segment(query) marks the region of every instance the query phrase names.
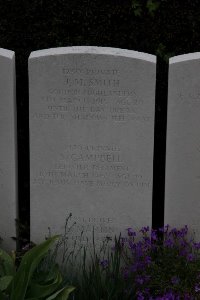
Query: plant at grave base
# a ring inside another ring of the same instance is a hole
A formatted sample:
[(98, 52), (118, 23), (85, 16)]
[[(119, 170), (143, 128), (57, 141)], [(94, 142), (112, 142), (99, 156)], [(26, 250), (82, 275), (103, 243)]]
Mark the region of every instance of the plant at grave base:
[[(79, 300), (83, 300), (90, 299), (97, 300), (102, 299), (117, 300), (124, 299), (124, 295), (125, 283), (121, 271), (121, 262), (120, 239), (115, 239), (115, 247), (118, 247), (117, 251), (109, 251), (108, 246), (109, 248), (110, 239), (104, 241), (102, 247), (89, 255), (90, 256), (90, 260), (87, 259), (88, 255), (88, 251), (85, 247), (84, 252), (82, 267), (80, 268), (81, 274), (76, 282), (77, 288), (74, 294), (74, 299)], [(95, 250), (95, 244), (92, 249)]]
[[(93, 228), (91, 235), (92, 244), (90, 244), (88, 239), (84, 245), (83, 240), (84, 240), (83, 231), (80, 234), (80, 238), (79, 243), (75, 241), (70, 249), (68, 246), (69, 234), (73, 227), (76, 226), (76, 222), (70, 223), (72, 215), (71, 213), (66, 219), (64, 233), (59, 240), (53, 252), (50, 252), (44, 262), (43, 268), (48, 269), (52, 262), (57, 260), (61, 261), (61, 267), (64, 280), (77, 287), (69, 299), (75, 300), (90, 300), (119, 299), (119, 300), (123, 299), (124, 283), (123, 277), (121, 272), (120, 255), (120, 240), (116, 238), (115, 241), (116, 247), (118, 247), (118, 251), (108, 251), (111, 247), (113, 243), (112, 239), (106, 236), (98, 248), (95, 241), (95, 233)], [(110, 263), (106, 268), (106, 263), (108, 259)]]
[[(122, 252), (124, 264), (123, 269), (124, 280), (126, 281), (126, 289), (127, 297), (133, 297), (130, 299), (136, 299), (140, 300), (144, 299), (164, 299), (185, 300), (200, 299), (200, 243), (195, 243), (194, 238), (188, 237), (188, 227), (186, 226), (180, 229), (172, 228), (171, 230), (168, 224), (167, 226), (158, 230), (150, 230), (148, 226), (141, 229), (142, 239), (136, 242), (136, 233), (130, 228), (128, 228), (128, 238), (122, 239), (123, 250)], [(163, 234), (163, 240), (162, 240), (159, 233)]]
[(2, 250), (0, 250), (0, 299), (3, 300), (9, 299), (10, 300), (39, 300), (37, 299), (46, 300), (67, 300), (69, 295), (74, 289), (74, 287), (68, 286), (63, 283), (63, 279), (59, 270), (58, 266), (56, 264), (52, 265), (52, 268), (46, 272), (37, 272), (37, 268), (38, 266), (47, 254), (50, 248), (60, 236), (55, 236), (45, 241), (39, 245), (34, 247), (30, 250), (24, 255), (18, 268), (16, 270), (15, 262), (15, 258), (13, 255), (12, 257)]
[[(75, 251), (75, 244), (72, 251), (68, 253), (65, 249), (62, 261), (63, 276), (64, 280), (72, 285), (76, 286), (76, 290), (69, 297), (70, 300), (122, 300), (185, 300), (200, 299), (200, 243), (195, 242), (194, 238), (189, 236), (187, 226), (181, 229), (171, 228), (168, 225), (163, 228), (156, 230), (151, 230), (148, 226), (143, 228), (137, 233), (131, 228), (127, 228), (127, 236), (115, 238), (115, 245), (111, 248), (114, 244), (110, 239), (106, 239), (98, 251), (93, 230), (93, 245), (90, 246), (89, 243), (85, 246)], [(81, 249), (83, 254), (80, 258), (80, 263), (78, 267), (78, 272), (74, 271), (69, 273), (69, 267), (76, 267), (68, 259), (70, 254), (75, 262)], [(64, 239), (60, 238), (57, 250), (61, 246), (61, 242), (65, 241), (65, 247), (67, 244), (67, 234)], [(65, 232), (69, 232), (70, 227), (66, 225)]]
[[(73, 228), (76, 224), (76, 222), (71, 223), (72, 214), (70, 213), (66, 218), (64, 228), (64, 232), (56, 243), (54, 249), (47, 254), (49, 254), (45, 259), (43, 262), (42, 268), (49, 269), (49, 266), (53, 265), (52, 264), (52, 263), (56, 263), (58, 257), (59, 257), (59, 261), (62, 267), (64, 265), (69, 265), (73, 266), (74, 263), (81, 249), (77, 249), (77, 245), (75, 241), (71, 248), (70, 246), (69, 248), (69, 237), (70, 233), (73, 229)], [(49, 230), (48, 234), (48, 238), (52, 237), (51, 236), (51, 230), (52, 229), (48, 228)], [(83, 233), (82, 231), (81, 235), (81, 237)]]
[(80, 276), (72, 280), (71, 284), (76, 284), (76, 289), (73, 295), (70, 299), (75, 300), (87, 300), (85, 299), (102, 300), (164, 300), (195, 300), (200, 299), (200, 243), (195, 242), (194, 239), (189, 237), (187, 225), (182, 229), (171, 228), (168, 225), (158, 230), (150, 230), (148, 226), (143, 228), (137, 233), (131, 228), (127, 229), (128, 236), (115, 239), (115, 245), (112, 250), (106, 254), (103, 259), (99, 255), (95, 254), (90, 263), (86, 266), (86, 255), (89, 255), (85, 250), (81, 269), (79, 269)]

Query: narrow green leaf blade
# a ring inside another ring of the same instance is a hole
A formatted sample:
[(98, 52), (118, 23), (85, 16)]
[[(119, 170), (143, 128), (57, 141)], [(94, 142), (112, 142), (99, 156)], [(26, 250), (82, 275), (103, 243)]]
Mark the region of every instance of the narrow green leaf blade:
[(69, 286), (70, 287), (65, 287), (55, 293), (46, 299), (47, 300), (67, 300), (71, 292), (74, 291), (75, 287)]

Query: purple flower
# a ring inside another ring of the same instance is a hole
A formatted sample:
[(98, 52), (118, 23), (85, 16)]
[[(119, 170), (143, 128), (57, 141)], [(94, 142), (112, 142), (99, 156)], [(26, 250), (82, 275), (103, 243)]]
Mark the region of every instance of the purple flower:
[(157, 230), (160, 232), (162, 232), (166, 234), (167, 233), (170, 226), (169, 225), (170, 224), (168, 224), (163, 227), (161, 227)]
[(133, 241), (129, 240), (128, 245), (129, 243), (129, 248), (132, 250), (134, 250), (136, 247), (135, 243)]
[[(139, 285), (143, 285), (145, 283), (149, 281), (150, 277), (151, 276), (147, 275), (143, 274), (145, 275), (137, 275), (135, 279), (135, 282), (139, 284)], [(145, 293), (149, 293), (149, 289), (147, 287), (145, 290)]]
[(136, 232), (132, 230), (134, 229), (130, 228), (127, 228), (128, 234), (128, 236), (136, 236)]
[(184, 227), (179, 230), (176, 228), (172, 228), (170, 232), (169, 231), (169, 235), (174, 235), (174, 236), (179, 238), (183, 238), (187, 235), (188, 231), (188, 228), (186, 224)]
[(142, 227), (140, 231), (141, 232), (144, 234), (149, 231), (149, 226), (145, 227)]
[(200, 242), (196, 243), (195, 241), (193, 244), (194, 248), (198, 250), (199, 248), (200, 250)]
[(145, 298), (142, 292), (138, 291), (140, 292), (137, 292), (137, 300), (145, 300)]
[(136, 283), (141, 284), (139, 285), (143, 285), (145, 281), (145, 279), (140, 275), (136, 276), (136, 280), (135, 278)]
[(165, 294), (161, 296), (156, 297), (155, 300), (180, 300), (180, 297), (177, 295), (176, 295), (172, 293), (174, 292), (170, 291)]
[(185, 237), (187, 235), (188, 231), (188, 227), (186, 224), (180, 231), (180, 236)]
[[(142, 227), (139, 241), (135, 240), (136, 233), (134, 232), (132, 228), (127, 228), (128, 235), (126, 240), (123, 240), (125, 247), (121, 250), (124, 255), (126, 267), (121, 270), (124, 278), (127, 282), (129, 290), (129, 295), (133, 295), (134, 299), (141, 300), (191, 300), (196, 298), (192, 296), (196, 291), (196, 297), (200, 294), (200, 287), (199, 280), (196, 276), (196, 285), (193, 285), (193, 291), (192, 295), (188, 292), (189, 288), (187, 280), (181, 280), (179, 276), (177, 275), (170, 276), (169, 289), (164, 286), (162, 288), (157, 280), (157, 272), (159, 272), (162, 281), (162, 277), (166, 279), (166, 275), (162, 269), (162, 263), (164, 262), (168, 265), (166, 269), (170, 269), (173, 262), (177, 261), (174, 267), (176, 268), (177, 274), (181, 274), (181, 269), (185, 266), (186, 279), (187, 279), (187, 268), (190, 268), (191, 262), (195, 260), (198, 261), (198, 255), (200, 247), (200, 243), (194, 242), (194, 239), (190, 239), (185, 236), (188, 234), (188, 228), (186, 225), (180, 229), (175, 228), (169, 229), (169, 224), (158, 230), (150, 229), (149, 226), (145, 227)], [(159, 232), (163, 232), (164, 239), (163, 244), (158, 241), (159, 237)], [(154, 286), (161, 294), (156, 296), (155, 294)], [(194, 275), (198, 270), (198, 265), (194, 267)], [(108, 267), (106, 263), (104, 268)], [(147, 274), (154, 274), (151, 276)]]
[(142, 242), (138, 242), (136, 245), (135, 249), (135, 253), (137, 258), (142, 257), (144, 255), (143, 250), (143, 243)]
[(174, 235), (172, 234), (177, 235), (178, 229), (174, 228), (172, 228), (169, 233), (169, 235)]
[(109, 264), (108, 260), (102, 260), (100, 263), (100, 264), (103, 269), (107, 268)]
[(198, 284), (196, 285), (195, 286), (195, 292), (198, 292), (196, 293), (200, 292), (200, 285)]
[(191, 253), (190, 252), (187, 256), (187, 260), (191, 262), (192, 261), (194, 261), (194, 257), (195, 258), (193, 254)]
[(154, 242), (155, 241), (158, 239), (157, 235), (157, 231), (156, 230), (152, 230), (151, 234), (151, 238)]
[(151, 257), (147, 255), (146, 257), (145, 255), (144, 261), (146, 265), (150, 265), (152, 261)]
[(165, 225), (164, 227), (168, 232), (169, 226), (170, 228), (169, 224)]
[(181, 240), (180, 243), (181, 247), (187, 247), (188, 245), (187, 241), (183, 240)]
[(174, 244), (174, 242), (169, 238), (168, 240), (167, 238), (164, 242), (164, 246), (165, 246), (169, 248), (173, 248)]
[(144, 239), (145, 244), (150, 245), (151, 245), (151, 239), (147, 236), (143, 236), (143, 241)]
[(180, 278), (176, 276), (174, 276), (171, 278), (171, 282), (174, 286), (175, 285), (179, 284), (180, 280)]

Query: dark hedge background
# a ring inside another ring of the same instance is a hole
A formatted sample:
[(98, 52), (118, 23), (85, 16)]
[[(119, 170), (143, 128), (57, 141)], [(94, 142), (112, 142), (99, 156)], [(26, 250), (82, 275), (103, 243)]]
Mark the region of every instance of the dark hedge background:
[[(153, 227), (163, 225), (165, 147), (166, 116), (167, 102), (167, 74), (168, 70), (167, 63), (169, 57), (185, 53), (200, 51), (200, 0), (103, 0), (99, 1), (89, 0), (0, 0), (0, 47), (16, 51), (17, 93), (18, 125), (19, 188), (20, 222), (29, 224), (29, 135), (28, 112), (28, 58), (31, 51), (54, 47), (84, 45), (116, 47), (151, 53), (158, 56), (156, 98), (155, 147), (154, 170), (153, 215)], [(28, 233), (24, 233), (23, 237), (28, 237)]]

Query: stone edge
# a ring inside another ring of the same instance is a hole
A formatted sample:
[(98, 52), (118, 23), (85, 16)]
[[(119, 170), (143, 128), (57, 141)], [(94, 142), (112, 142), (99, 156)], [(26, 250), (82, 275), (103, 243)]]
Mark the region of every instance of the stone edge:
[(66, 47), (52, 48), (41, 50), (34, 51), (30, 53), (29, 59), (37, 58), (45, 56), (57, 55), (72, 54), (91, 54), (110, 55), (128, 57), (148, 61), (154, 63), (156, 63), (156, 56), (149, 54), (141, 52), (130, 50), (117, 48), (105, 47), (85, 46), (76, 46), (72, 47)]
[(181, 62), (193, 60), (200, 59), (200, 52), (196, 52), (194, 53), (185, 54), (181, 55), (175, 56), (169, 59), (169, 64), (172, 64)]
[(13, 51), (2, 48), (0, 48), (0, 56), (5, 57), (11, 59), (13, 59), (15, 55), (15, 52)]

